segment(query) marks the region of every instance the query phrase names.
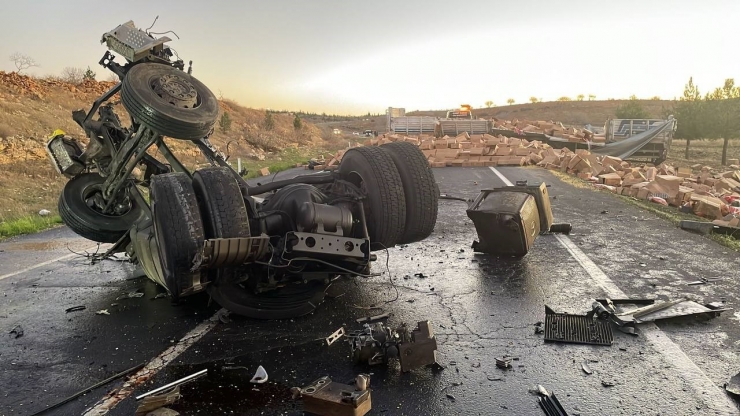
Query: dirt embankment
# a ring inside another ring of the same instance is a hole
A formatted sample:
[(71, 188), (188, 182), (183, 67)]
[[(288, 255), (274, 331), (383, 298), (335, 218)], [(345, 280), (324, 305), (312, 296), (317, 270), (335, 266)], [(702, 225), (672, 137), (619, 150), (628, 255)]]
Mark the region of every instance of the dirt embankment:
[[(608, 118), (615, 118), (616, 108), (629, 100), (607, 100), (605, 101), (560, 101), (519, 104), (486, 108), (480, 108), (473, 111), (475, 117), (505, 119), (548, 120), (559, 121), (567, 125), (581, 126), (586, 124), (603, 125)], [(666, 100), (639, 100), (641, 104), (652, 118), (663, 118), (665, 112), (672, 107), (672, 101)], [(441, 117), (445, 117), (447, 110), (437, 110), (433, 111), (415, 111), (406, 115), (419, 115)]]

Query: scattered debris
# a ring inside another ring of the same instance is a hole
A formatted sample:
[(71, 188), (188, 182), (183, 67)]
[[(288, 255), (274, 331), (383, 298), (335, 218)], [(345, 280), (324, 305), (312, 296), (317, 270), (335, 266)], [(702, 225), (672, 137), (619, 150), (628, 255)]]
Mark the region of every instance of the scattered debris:
[(21, 325), (17, 325), (8, 332), (10, 333), (8, 334), (13, 335), (14, 339), (16, 339), (21, 337), (24, 335), (24, 331)]
[(107, 309), (103, 309), (95, 312), (96, 315), (110, 315), (109, 311)]
[(561, 314), (556, 313), (550, 308), (545, 306), (546, 319), (545, 322), (545, 332), (544, 341), (551, 342), (581, 343), (585, 344), (611, 346), (613, 340), (613, 336), (611, 328), (608, 322), (601, 320), (595, 320), (588, 316)]
[(208, 370), (204, 369), (195, 373), (172, 382), (143, 394), (140, 395), (135, 398), (137, 401), (149, 396), (155, 395), (186, 383), (196, 379), (206, 374)]
[(386, 313), (382, 314), (373, 316), (360, 318), (356, 319), (356, 323), (360, 324), (369, 323), (370, 323), (383, 320), (390, 318), (390, 314), (389, 313)]
[(549, 392), (542, 386), (538, 384), (536, 393), (538, 394), (538, 401), (541, 408), (547, 416), (568, 416), (567, 412), (564, 409), (556, 397), (553, 392)]
[(263, 366), (260, 365), (256, 371), (254, 375), (250, 381), (250, 383), (257, 384), (261, 384), (265, 383), (268, 379), (268, 375), (266, 371)]
[(225, 371), (242, 370), (247, 370), (247, 367), (243, 366), (222, 366), (221, 369), (221, 371)]
[(690, 285), (697, 285), (708, 284), (706, 283), (722, 280), (719, 278), (710, 278), (700, 277), (698, 281), (694, 281), (687, 284)]
[(706, 307), (713, 310), (723, 309), (724, 307), (724, 301), (722, 302), (712, 302), (705, 304)]
[(144, 293), (142, 292), (130, 292), (123, 295), (119, 296), (114, 300), (118, 301), (117, 300), (132, 298), (139, 298), (144, 296)]
[(617, 317), (623, 320), (633, 320), (637, 324), (679, 317), (705, 315), (711, 317), (717, 317), (721, 312), (733, 310), (730, 308), (723, 308), (713, 309), (690, 300), (683, 298), (681, 299), (664, 302), (632, 310), (617, 314)]
[(454, 395), (450, 394), (446, 394), (446, 397), (450, 400), (454, 402), (455, 400), (456, 402), (456, 397)]
[(536, 323), (535, 324), (535, 334), (541, 334), (545, 332), (543, 328), (543, 322), (538, 322)]
[(87, 306), (81, 305), (80, 306), (76, 306), (68, 308), (64, 311), (67, 313), (72, 312), (85, 310)]
[(333, 382), (328, 376), (324, 376), (304, 387), (291, 389), (294, 395), (299, 397), (303, 400), (304, 412), (321, 416), (363, 416), (371, 410), (371, 392), (369, 388), (369, 375), (362, 381), (364, 389), (359, 389), (357, 379), (354, 386)]
[(405, 372), (428, 365), (433, 365), (437, 363), (437, 345), (435, 336), (428, 321), (417, 322), (417, 328), (410, 332), (404, 323), (399, 329), (392, 329), (381, 322), (365, 323), (362, 329), (348, 332), (347, 340), (351, 347), (352, 353), (352, 360), (354, 364), (365, 363), (369, 365), (386, 364), (390, 358), (399, 359), (402, 371)]
[(572, 229), (572, 225), (569, 223), (558, 223), (550, 225), (549, 233), (554, 233), (565, 234), (567, 235), (571, 233)]
[(511, 364), (511, 359), (507, 357), (503, 357), (500, 359), (495, 357), (495, 361), (496, 367), (503, 369), (509, 369), (512, 367)]
[(421, 273), (415, 273), (414, 276), (416, 277), (423, 278), (427, 278), (428, 276), (423, 274), (423, 273), (419, 272)]
[(370, 383), (370, 375), (366, 374), (360, 374), (356, 376), (355, 381), (355, 385), (358, 391), (364, 391), (368, 390)]
[(738, 373), (738, 374), (732, 377), (729, 382), (724, 385), (725, 390), (733, 395), (737, 398), (740, 398), (740, 373)]
[(38, 212), (39, 216), (45, 217), (50, 215), (51, 213), (52, 212), (46, 209), (42, 209)]
[(593, 372), (586, 361), (584, 361), (581, 366), (583, 371), (587, 374), (590, 375), (594, 374), (593, 373)]
[(613, 381), (603, 380), (602, 379), (601, 383), (603, 387), (611, 387), (615, 386), (615, 383)]
[(340, 327), (340, 328), (325, 339), (328, 347), (329, 346), (331, 345), (343, 336), (345, 335), (345, 331), (344, 327)]
[(166, 292), (163, 292), (159, 293), (153, 298), (151, 299), (158, 299), (167, 297), (167, 293)]
[(157, 395), (151, 395), (143, 399), (137, 408), (135, 414), (137, 416), (146, 415), (151, 412), (169, 405), (173, 404), (182, 397), (180, 393), (179, 385), (170, 391)]
[(422, 321), (417, 323), (417, 328), (412, 331), (409, 339), (404, 325), (401, 340), (398, 346), (400, 355), (401, 372), (406, 372), (424, 366), (433, 364), (437, 362), (437, 343), (432, 329), (428, 321)]

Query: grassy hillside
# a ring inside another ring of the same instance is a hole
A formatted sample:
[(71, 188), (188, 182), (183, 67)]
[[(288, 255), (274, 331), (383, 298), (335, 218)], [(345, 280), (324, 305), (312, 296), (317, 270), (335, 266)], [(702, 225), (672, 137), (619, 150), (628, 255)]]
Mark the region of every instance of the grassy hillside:
[[(559, 102), (561, 101), (520, 104), (477, 109), (473, 111), (476, 117), (486, 118), (509, 119), (544, 120), (559, 121), (568, 125), (583, 125), (588, 124), (603, 125), (608, 118), (614, 118), (617, 107), (629, 100), (610, 100), (606, 101), (579, 101)], [(665, 110), (672, 107), (672, 102), (667, 100), (640, 100), (640, 103), (651, 116), (657, 118), (662, 118)], [(445, 117), (447, 110), (437, 110), (433, 111), (416, 111), (406, 114), (411, 115), (422, 115), (440, 117)]]

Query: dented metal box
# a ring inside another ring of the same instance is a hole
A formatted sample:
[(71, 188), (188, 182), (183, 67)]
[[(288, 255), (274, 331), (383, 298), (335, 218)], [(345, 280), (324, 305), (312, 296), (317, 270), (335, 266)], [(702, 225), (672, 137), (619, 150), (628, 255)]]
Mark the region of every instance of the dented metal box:
[(473, 250), (480, 252), (519, 256), (526, 255), (540, 232), (540, 218), (535, 199), (530, 193), (499, 190), (484, 190), (472, 203), (467, 211), (467, 215), (474, 223), (479, 239), (473, 243)]
[(527, 193), (533, 196), (535, 200), (538, 209), (540, 221), (540, 232), (545, 233), (549, 231), (553, 223), (553, 217), (547, 185), (543, 182), (538, 185), (524, 185), (508, 186), (494, 189), (494, 191), (505, 191), (522, 192)]

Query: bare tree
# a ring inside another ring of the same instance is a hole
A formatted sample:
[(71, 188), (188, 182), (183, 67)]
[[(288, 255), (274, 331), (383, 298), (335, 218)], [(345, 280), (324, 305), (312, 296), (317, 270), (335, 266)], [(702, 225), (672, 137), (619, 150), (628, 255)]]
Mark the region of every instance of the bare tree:
[(114, 73), (110, 73), (106, 80), (110, 82), (116, 82), (120, 81), (119, 76)]
[(33, 67), (37, 67), (39, 66), (34, 59), (27, 55), (18, 52), (14, 52), (16, 53), (11, 54), (9, 58), (15, 65), (19, 74), (24, 70)]
[(80, 84), (84, 80), (85, 72), (83, 69), (74, 67), (66, 67), (62, 70), (61, 77), (62, 81), (75, 85)]

